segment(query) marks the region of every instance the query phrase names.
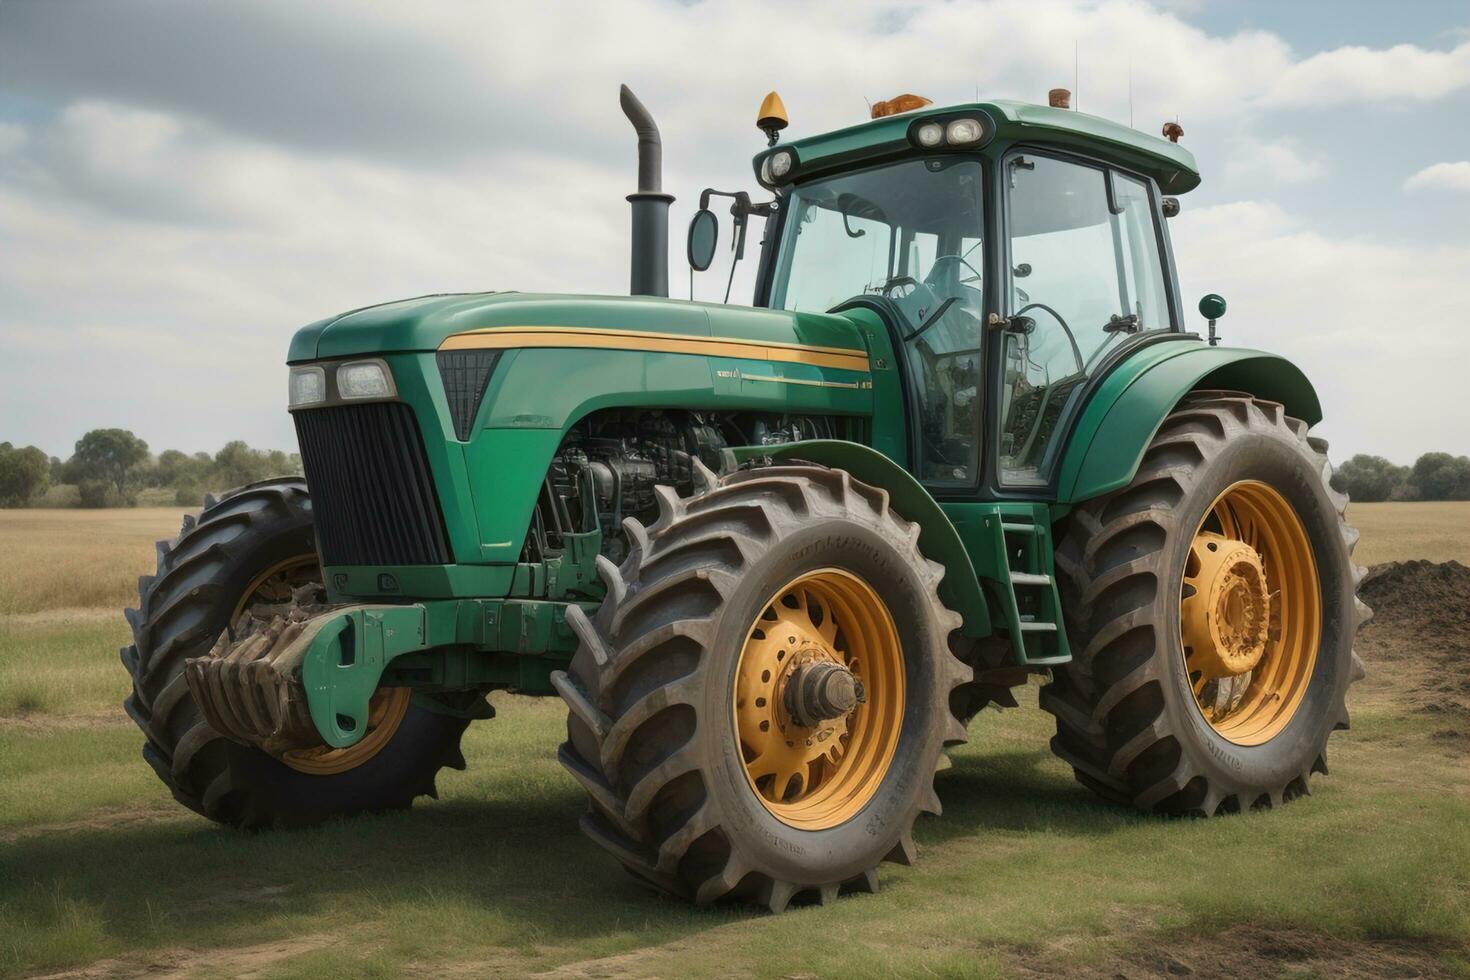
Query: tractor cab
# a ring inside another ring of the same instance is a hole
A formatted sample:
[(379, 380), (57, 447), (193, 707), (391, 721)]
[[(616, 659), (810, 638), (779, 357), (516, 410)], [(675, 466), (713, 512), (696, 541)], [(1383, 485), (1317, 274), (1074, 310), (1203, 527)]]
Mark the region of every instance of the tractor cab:
[[(997, 102), (938, 109), (908, 95), (874, 109), (905, 108), (862, 125), (767, 150), (755, 158), (756, 177), (777, 198), (762, 211), (769, 216), (755, 301), (773, 309), (820, 312), (867, 308), (882, 317), (899, 361), (911, 414), (911, 470), (936, 493), (963, 494), (990, 472), (997, 491), (1046, 488), (1055, 473), (1061, 440), (1056, 437), (1078, 407), (1087, 383), (1123, 353), (1182, 325), (1164, 216), (1178, 207), (1165, 193), (1185, 191), (1199, 183), (1192, 157), (1176, 143), (1060, 107)], [(994, 459), (984, 460), (986, 419), (994, 420)], [(763, 105), (761, 127), (769, 132), (770, 114)]]

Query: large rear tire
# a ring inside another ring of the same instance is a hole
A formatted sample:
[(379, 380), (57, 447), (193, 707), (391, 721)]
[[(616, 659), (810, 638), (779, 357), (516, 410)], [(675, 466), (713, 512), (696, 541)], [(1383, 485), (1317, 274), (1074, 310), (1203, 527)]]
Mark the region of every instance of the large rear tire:
[(125, 610), (135, 641), (121, 651), (121, 660), (133, 679), (133, 689), (123, 706), (146, 736), (143, 756), (180, 803), (218, 823), (246, 827), (305, 825), (355, 813), (407, 808), (418, 795), (435, 795), (434, 777), (442, 766), (465, 767), (458, 743), (468, 722), (411, 705), (389, 713), (395, 727), (363, 753), (316, 757), (293, 755), (290, 764), (259, 749), (227, 740), (207, 724), (183, 677), (185, 660), (206, 655), (257, 590), (272, 588), (272, 576), (320, 580), (309, 495), (304, 479), (285, 478), (252, 484), (207, 500), (201, 515), (186, 517), (178, 538), (157, 544), (157, 572), (139, 579), (139, 608)]
[(1365, 571), (1350, 560), (1357, 533), (1343, 521), (1347, 498), (1331, 490), (1325, 443), (1308, 437), (1305, 423), (1286, 415), (1282, 405), (1231, 392), (1198, 392), (1185, 399), (1162, 423), (1130, 485), (1075, 509), (1056, 557), (1074, 660), (1056, 671), (1040, 702), (1058, 721), (1052, 750), (1072, 766), (1078, 780), (1108, 799), (1159, 812), (1203, 815), (1276, 806), (1306, 792), (1313, 772), (1327, 772), (1327, 742), (1332, 730), (1348, 727), (1345, 691), (1363, 670), (1351, 646), (1357, 629), (1371, 614), (1355, 595)]
[[(964, 725), (950, 712), (950, 695), (971, 673), (948, 649), (947, 637), (961, 622), (936, 596), (942, 568), (918, 552), (918, 528), (889, 509), (887, 494), (835, 470), (803, 465), (743, 471), (717, 481), (705, 471), (705, 489), (685, 500), (660, 487), (660, 517), (651, 527), (625, 522), (632, 550), (621, 567), (599, 561), (609, 595), (591, 619), (574, 606), (567, 615), (581, 642), (567, 672), (553, 678), (569, 708), (568, 739), (559, 752), (562, 763), (589, 793), (582, 829), (638, 877), (701, 904), (729, 897), (781, 910), (798, 894), (829, 901), (843, 889), (876, 890), (879, 861), (913, 861), (912, 825), (919, 812), (940, 812), (932, 781), (945, 745), (965, 741)], [(830, 683), (863, 700), (807, 715), (805, 691), (820, 708)]]

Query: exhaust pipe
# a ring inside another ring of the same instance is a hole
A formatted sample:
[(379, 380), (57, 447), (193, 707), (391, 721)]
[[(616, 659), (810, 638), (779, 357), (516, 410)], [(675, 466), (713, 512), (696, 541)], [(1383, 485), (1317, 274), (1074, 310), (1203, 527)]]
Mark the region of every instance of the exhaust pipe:
[(668, 297), (668, 209), (674, 197), (661, 191), (661, 143), (658, 128), (650, 113), (626, 85), (621, 85), (620, 105), (638, 135), (638, 191), (627, 196), (632, 208), (630, 294)]

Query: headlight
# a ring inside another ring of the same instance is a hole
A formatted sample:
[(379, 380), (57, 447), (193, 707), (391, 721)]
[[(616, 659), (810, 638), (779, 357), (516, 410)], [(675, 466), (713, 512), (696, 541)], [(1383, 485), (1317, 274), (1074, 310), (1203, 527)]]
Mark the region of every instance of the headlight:
[(788, 151), (779, 151), (769, 157), (767, 161), (770, 166), (770, 174), (774, 181), (784, 180), (791, 172), (794, 164), (794, 155)]
[(949, 143), (955, 145), (964, 145), (978, 142), (983, 134), (983, 129), (979, 121), (971, 118), (962, 118), (951, 121), (946, 128), (946, 138)]
[(919, 144), (925, 147), (936, 147), (944, 140), (944, 129), (939, 123), (931, 122), (921, 125), (916, 132), (916, 137)]
[(769, 156), (762, 160), (760, 167), (760, 179), (762, 183), (768, 185), (773, 183), (771, 172), (771, 161)]
[(292, 367), (289, 374), (288, 391), (288, 407), (292, 409), (326, 401), (326, 382), (324, 369), (320, 366)]
[(343, 400), (391, 397), (394, 393), (393, 386), (385, 365), (379, 361), (356, 361), (342, 364), (336, 371), (337, 393)]

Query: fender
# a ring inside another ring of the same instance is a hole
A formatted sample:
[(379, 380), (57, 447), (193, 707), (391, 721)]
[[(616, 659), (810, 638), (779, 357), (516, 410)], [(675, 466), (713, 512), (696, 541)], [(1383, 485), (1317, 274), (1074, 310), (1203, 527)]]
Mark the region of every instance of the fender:
[(963, 632), (970, 636), (988, 636), (993, 631), (989, 609), (972, 561), (956, 528), (936, 501), (910, 473), (878, 451), (857, 443), (839, 440), (809, 440), (772, 446), (751, 446), (734, 449), (730, 452), (738, 460), (761, 458), (783, 461), (807, 461), (846, 471), (859, 480), (887, 491), (893, 508), (904, 517), (920, 526), (919, 544), (924, 555), (941, 564), (946, 571), (940, 586), (941, 598), (964, 618)]
[(1289, 414), (1313, 425), (1322, 420), (1321, 406), (1313, 386), (1298, 367), (1280, 356), (1250, 349), (1217, 347), (1192, 342), (1150, 345), (1122, 362), (1099, 384), (1083, 408), (1064, 451), (1059, 469), (1057, 503), (1071, 504), (1090, 499), (1127, 485), (1138, 469), (1147, 446), (1169, 412), (1192, 390), (1216, 388), (1241, 391), (1284, 404)]

